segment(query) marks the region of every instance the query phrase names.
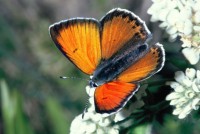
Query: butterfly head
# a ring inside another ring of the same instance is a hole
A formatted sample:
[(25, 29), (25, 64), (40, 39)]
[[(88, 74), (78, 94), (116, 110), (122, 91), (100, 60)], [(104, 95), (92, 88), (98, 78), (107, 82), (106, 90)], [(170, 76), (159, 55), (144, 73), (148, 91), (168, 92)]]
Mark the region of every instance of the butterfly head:
[(92, 89), (94, 87), (95, 88), (102, 85), (106, 83), (106, 79), (104, 78), (105, 79), (101, 79), (94, 74), (91, 76), (90, 75), (89, 85)]
[(99, 86), (91, 79), (90, 78), (89, 85), (92, 89), (94, 86), (94, 88)]

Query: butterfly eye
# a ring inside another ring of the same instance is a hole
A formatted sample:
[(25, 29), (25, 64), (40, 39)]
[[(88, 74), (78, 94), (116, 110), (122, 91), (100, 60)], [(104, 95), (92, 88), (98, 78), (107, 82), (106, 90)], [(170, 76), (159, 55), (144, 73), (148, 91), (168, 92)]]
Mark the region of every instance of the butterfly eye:
[(89, 82), (90, 87), (97, 87), (98, 85), (94, 82), (91, 80)]

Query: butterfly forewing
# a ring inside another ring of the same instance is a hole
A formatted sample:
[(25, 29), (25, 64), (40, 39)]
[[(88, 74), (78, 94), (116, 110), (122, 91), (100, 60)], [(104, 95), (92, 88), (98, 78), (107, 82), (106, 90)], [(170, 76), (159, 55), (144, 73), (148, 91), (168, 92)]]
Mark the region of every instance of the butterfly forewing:
[(76, 19), (72, 19), (60, 22), (55, 24), (50, 27), (50, 33), (53, 40), (57, 46), (67, 58), (73, 62), (78, 68), (87, 74), (92, 74), (96, 68), (100, 61), (101, 57), (100, 35), (100, 33), (99, 22), (93, 19), (89, 19), (83, 18), (84, 19), (78, 18), (74, 18)]
[(131, 40), (135, 42), (141, 41), (139, 42), (144, 43), (147, 39), (151, 37), (151, 35), (149, 31), (142, 20), (131, 12), (127, 10), (118, 8), (116, 8), (107, 13), (101, 20), (100, 22), (102, 26), (102, 36), (101, 40), (102, 44), (102, 57), (103, 59), (107, 59), (109, 58), (118, 51), (128, 42)]

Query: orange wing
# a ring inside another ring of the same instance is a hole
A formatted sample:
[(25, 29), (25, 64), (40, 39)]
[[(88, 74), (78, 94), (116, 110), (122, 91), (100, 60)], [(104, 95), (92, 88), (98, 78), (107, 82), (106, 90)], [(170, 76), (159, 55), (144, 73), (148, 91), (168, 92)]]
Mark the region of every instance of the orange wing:
[(78, 68), (87, 74), (92, 74), (99, 62), (101, 57), (100, 37), (99, 22), (93, 19), (84, 19), (78, 18), (76, 19), (72, 19), (60, 22), (50, 26), (50, 33), (52, 38), (54, 42), (57, 46), (67, 58), (73, 62)]
[(164, 64), (165, 59), (165, 55), (164, 50), (162, 45), (157, 43), (157, 44), (152, 46), (147, 54), (131, 66), (126, 70), (119, 75), (117, 79), (124, 82), (139, 81), (140, 81), (149, 77), (157, 72), (161, 70)]
[(101, 21), (102, 29), (102, 40), (101, 38), (102, 46), (102, 57), (103, 59), (107, 59), (109, 58), (121, 48), (129, 41), (133, 41), (135, 42), (139, 41), (142, 43), (144, 43), (147, 39), (151, 37), (151, 35), (149, 31), (142, 20), (130, 11), (124, 9), (116, 8), (107, 13), (102, 19)]
[(113, 81), (115, 82), (110, 82), (102, 85), (96, 88), (95, 91), (94, 98), (95, 104), (95, 108), (96, 112), (101, 113), (112, 113), (120, 110), (127, 102), (137, 90), (139, 87), (138, 85), (134, 84), (117, 81)]

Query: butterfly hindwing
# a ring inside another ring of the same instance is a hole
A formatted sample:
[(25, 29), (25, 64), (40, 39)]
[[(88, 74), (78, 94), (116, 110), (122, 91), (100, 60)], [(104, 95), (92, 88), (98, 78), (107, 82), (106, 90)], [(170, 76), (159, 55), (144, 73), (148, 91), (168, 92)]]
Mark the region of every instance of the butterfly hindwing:
[(118, 8), (115, 8), (109, 12), (102, 18), (100, 22), (102, 26), (102, 36), (101, 40), (102, 50), (102, 57), (103, 59), (107, 59), (109, 58), (125, 45), (126, 43), (131, 41), (134, 42), (141, 42), (142, 44), (145, 43), (146, 40), (151, 37), (151, 35), (148, 29), (143, 21), (137, 16), (131, 12), (127, 10)]
[(81, 70), (87, 74), (92, 74), (96, 68), (97, 64), (98, 65), (101, 58), (100, 34), (100, 26), (99, 22), (94, 19), (88, 18), (90, 19), (84, 18), (74, 18), (76, 19), (65, 20), (67, 21), (62, 21), (51, 26), (50, 27), (50, 34), (54, 42), (64, 55), (70, 60)]
[(160, 70), (161, 70), (164, 64), (165, 58), (164, 59), (165, 55), (164, 50), (162, 45), (157, 43), (157, 44), (151, 46), (148, 53), (145, 55), (135, 63), (132, 65), (126, 70), (119, 75), (117, 79), (121, 81), (128, 82), (134, 81), (134, 82), (143, 80), (151, 76)]
[(109, 82), (100, 86), (95, 89), (94, 100), (95, 104), (95, 108), (96, 112), (101, 113), (109, 113), (109, 114), (120, 110), (127, 102), (137, 90), (139, 87), (139, 85), (135, 84), (122, 82), (118, 81), (112, 81), (114, 82)]

